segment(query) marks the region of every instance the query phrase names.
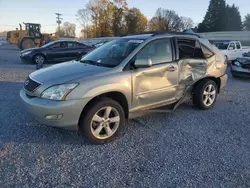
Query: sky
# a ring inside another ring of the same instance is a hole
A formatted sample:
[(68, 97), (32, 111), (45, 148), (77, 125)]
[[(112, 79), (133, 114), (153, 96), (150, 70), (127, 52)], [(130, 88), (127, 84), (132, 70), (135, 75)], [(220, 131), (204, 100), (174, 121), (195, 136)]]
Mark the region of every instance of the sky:
[[(42, 27), (42, 32), (47, 32), (51, 33), (55, 32), (57, 26), (56, 21), (56, 17), (55, 13), (61, 13), (62, 15), (63, 21), (68, 21), (77, 24), (76, 33), (78, 37), (81, 28), (75, 16), (78, 9), (84, 8), (86, 4), (89, 0), (0, 0), (0, 31), (13, 30), (17, 27), (19, 27), (18, 23), (28, 22), (35, 23), (40, 23)], [(143, 14), (149, 19), (153, 17), (157, 9), (157, 8), (161, 8), (170, 9), (176, 11), (180, 16), (191, 17), (195, 24), (200, 23), (203, 19), (208, 8), (209, 0), (127, 0), (129, 8), (135, 7), (140, 9)], [(226, 0), (227, 3), (231, 5), (234, 3), (238, 6), (241, 13), (242, 19), (248, 13), (250, 13), (250, 0)]]

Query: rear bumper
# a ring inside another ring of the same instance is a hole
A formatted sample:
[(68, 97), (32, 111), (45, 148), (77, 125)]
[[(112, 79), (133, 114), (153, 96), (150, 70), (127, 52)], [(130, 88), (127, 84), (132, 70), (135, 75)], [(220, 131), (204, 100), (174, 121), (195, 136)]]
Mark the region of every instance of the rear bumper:
[(226, 74), (224, 74), (224, 75), (220, 77), (221, 84), (220, 85), (220, 89), (225, 87), (226, 84), (228, 79), (228, 75)]
[[(28, 97), (23, 89), (20, 92), (21, 101), (26, 109), (39, 123), (50, 126), (55, 127), (73, 130), (77, 130), (78, 128), (78, 124), (80, 116), (83, 109), (86, 105), (88, 101), (87, 99), (70, 100), (66, 101), (58, 101), (50, 100), (34, 97), (35, 98)], [(61, 116), (60, 117), (60, 118), (53, 119), (49, 119), (45, 118), (49, 115)]]

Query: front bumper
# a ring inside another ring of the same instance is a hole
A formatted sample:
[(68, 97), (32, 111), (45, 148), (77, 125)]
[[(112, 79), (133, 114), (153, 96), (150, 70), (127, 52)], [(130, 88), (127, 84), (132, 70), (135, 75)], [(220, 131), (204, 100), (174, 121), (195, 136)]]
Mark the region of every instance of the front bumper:
[(244, 69), (241, 67), (233, 65), (231, 65), (231, 73), (236, 76), (246, 77), (250, 77), (250, 69)]
[(233, 65), (231, 65), (231, 73), (236, 76), (249, 77), (250, 77), (250, 69), (245, 69), (241, 67)]
[(30, 54), (28, 55), (24, 55), (20, 54), (20, 60), (21, 58), (22, 62), (27, 63), (33, 63), (33, 59), (31, 58), (33, 58)]
[[(23, 103), (28, 112), (40, 123), (46, 125), (54, 127), (63, 128), (73, 130), (77, 130), (78, 128), (78, 124), (81, 113), (83, 109), (86, 105), (89, 100), (87, 99), (70, 100), (66, 101), (57, 101), (45, 99), (34, 97), (33, 98), (26, 95), (25, 91), (22, 89), (20, 92), (20, 96)], [(63, 116), (59, 119), (54, 119), (52, 120), (44, 118), (49, 115), (56, 115)]]

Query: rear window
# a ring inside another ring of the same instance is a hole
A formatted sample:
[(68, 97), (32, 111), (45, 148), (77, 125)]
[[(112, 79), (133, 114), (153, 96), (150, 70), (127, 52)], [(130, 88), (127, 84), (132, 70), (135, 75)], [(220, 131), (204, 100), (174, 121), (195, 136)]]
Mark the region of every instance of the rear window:
[(208, 59), (209, 58), (210, 58), (215, 54), (213, 52), (208, 49), (208, 48), (203, 45), (201, 45), (201, 46), (203, 53), (204, 57)]
[(198, 41), (189, 39), (178, 39), (179, 58), (182, 59), (194, 58), (199, 59), (204, 59), (204, 56), (200, 45)]
[(241, 49), (241, 46), (239, 42), (236, 42), (236, 47), (237, 49)]

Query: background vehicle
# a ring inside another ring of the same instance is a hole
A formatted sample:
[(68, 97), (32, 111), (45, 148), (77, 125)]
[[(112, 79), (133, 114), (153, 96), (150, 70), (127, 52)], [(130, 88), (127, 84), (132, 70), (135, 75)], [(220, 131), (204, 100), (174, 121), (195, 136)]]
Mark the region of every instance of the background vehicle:
[(22, 26), (20, 23), (20, 30), (16, 29), (18, 30), (9, 31), (7, 34), (7, 41), (8, 41), (13, 44), (15, 44), (22, 50), (24, 49), (38, 47), (43, 45), (49, 42), (60, 39), (57, 33), (53, 34), (51, 34), (41, 33), (41, 26), (40, 24), (32, 23), (24, 23), (25, 25), (25, 30), (22, 30)]
[(221, 88), (225, 86), (227, 79), (225, 72), (227, 67), (224, 57), (217, 48), (212, 45), (206, 40), (193, 35), (177, 34), (148, 34), (124, 37), (110, 42), (98, 48), (82, 58), (80, 62), (59, 64), (31, 73), (25, 83), (24, 88), (19, 92), (22, 100), (29, 111), (40, 123), (56, 127), (76, 129), (79, 128), (90, 141), (98, 144), (110, 141), (118, 136), (125, 126), (125, 118), (131, 118), (135, 113), (168, 105), (172, 111), (186, 100), (192, 98), (196, 106), (201, 109), (206, 110), (212, 108), (216, 101), (217, 95)]
[(46, 62), (50, 62), (52, 63), (57, 62), (61, 62), (73, 60), (78, 60), (84, 55), (93, 50), (93, 48), (81, 43), (73, 41), (54, 41), (47, 44), (46, 44), (39, 48), (32, 48), (21, 51), (20, 56), (21, 60), (25, 62), (31, 62), (39, 64), (42, 64)]
[(244, 53), (249, 52), (250, 49), (242, 47), (242, 46), (240, 41), (217, 41), (214, 43), (219, 50), (224, 54), (228, 62), (234, 60), (239, 57), (242, 57)]
[(249, 77), (250, 79), (250, 54), (249, 52), (249, 56), (241, 57), (237, 58), (236, 60), (232, 62), (231, 66), (231, 70), (232, 76), (237, 77)]

